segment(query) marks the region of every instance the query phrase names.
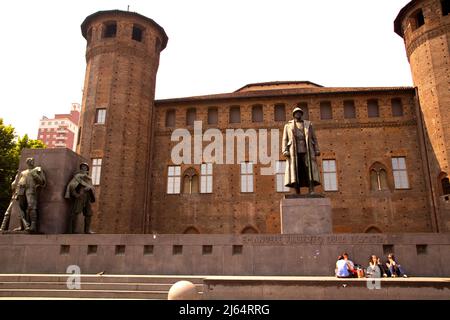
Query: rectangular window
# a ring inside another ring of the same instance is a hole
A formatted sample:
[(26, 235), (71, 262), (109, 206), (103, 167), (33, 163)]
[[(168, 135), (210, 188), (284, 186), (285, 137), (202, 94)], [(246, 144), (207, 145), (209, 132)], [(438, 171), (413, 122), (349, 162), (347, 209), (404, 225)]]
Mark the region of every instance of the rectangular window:
[(321, 119), (323, 120), (327, 120), (332, 119), (332, 112), (331, 103), (328, 101), (323, 101), (325, 102), (320, 102), (320, 111)]
[(242, 162), (241, 165), (241, 192), (243, 192), (248, 193), (253, 192), (253, 163), (251, 162)]
[(394, 117), (399, 117), (403, 116), (403, 109), (402, 100), (399, 98), (393, 98), (395, 99), (391, 99), (392, 115)]
[(337, 185), (336, 160), (323, 160), (322, 164), (323, 164), (324, 185), (324, 191), (336, 191), (338, 190)]
[(407, 189), (409, 188), (409, 184), (406, 166), (406, 162), (405, 157), (393, 157), (392, 159), (392, 163), (394, 179), (395, 189)]
[(175, 125), (175, 110), (168, 110), (166, 113), (165, 126), (168, 127), (174, 127)]
[(379, 109), (378, 100), (374, 99), (370, 99), (372, 100), (368, 100), (367, 104), (368, 112), (368, 117), (371, 118), (375, 117), (379, 117)]
[(216, 108), (209, 108), (208, 111), (208, 124), (217, 124), (218, 122), (218, 109)]
[(252, 122), (262, 122), (263, 120), (263, 109), (262, 105), (254, 105), (252, 108)]
[(93, 159), (92, 160), (92, 172), (91, 176), (93, 185), (100, 185), (101, 171), (102, 159), (100, 158), (95, 158)]
[(285, 169), (286, 161), (276, 161), (276, 191), (279, 192), (287, 192), (289, 191), (289, 187), (286, 187), (284, 181)]
[(286, 119), (285, 104), (276, 104), (274, 108), (274, 120), (277, 121), (285, 121)]
[(238, 106), (232, 106), (234, 107), (230, 107), (229, 119), (229, 123), (240, 123), (240, 107)]
[(194, 121), (196, 120), (196, 109), (190, 108), (192, 109), (188, 109), (186, 115), (186, 124), (189, 125), (194, 125)]
[(170, 194), (179, 194), (180, 192), (180, 180), (181, 170), (180, 166), (169, 166), (168, 169), (168, 176), (167, 193)]
[(301, 108), (303, 111), (303, 119), (305, 120), (309, 120), (309, 108), (307, 103), (305, 102), (301, 102), (297, 104), (297, 107)]
[(212, 187), (213, 177), (212, 173), (213, 173), (212, 163), (207, 163), (205, 164), (201, 164), (201, 193), (212, 193)]
[(356, 118), (356, 111), (355, 104), (353, 100), (347, 100), (345, 101), (344, 102), (344, 118), (347, 119), (352, 119)]
[(101, 109), (96, 109), (96, 119), (95, 123), (100, 124), (105, 124), (106, 114), (106, 109), (104, 108), (99, 108)]

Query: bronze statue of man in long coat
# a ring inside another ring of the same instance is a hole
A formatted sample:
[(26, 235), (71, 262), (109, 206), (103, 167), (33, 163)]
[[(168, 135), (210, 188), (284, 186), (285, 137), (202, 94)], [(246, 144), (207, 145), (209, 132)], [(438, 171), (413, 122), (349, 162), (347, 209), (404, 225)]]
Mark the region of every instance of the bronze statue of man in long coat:
[(80, 166), (80, 171), (77, 172), (67, 186), (66, 191), (65, 198), (72, 199), (72, 206), (69, 220), (68, 233), (75, 233), (77, 216), (78, 214), (83, 213), (85, 219), (84, 228), (84, 233), (88, 234), (93, 233), (90, 228), (91, 225), (92, 213), (91, 203), (95, 202), (95, 193), (91, 178), (89, 175), (89, 165), (83, 162)]
[(320, 155), (320, 151), (317, 139), (311, 122), (307, 120), (303, 120), (303, 110), (297, 107), (293, 111), (293, 115), (294, 119), (289, 121), (284, 128), (282, 143), (283, 154), (286, 158), (285, 181), (285, 186), (295, 189), (297, 194), (300, 194), (300, 187), (309, 187), (309, 194), (314, 194), (314, 186), (320, 185), (320, 175), (316, 159)]

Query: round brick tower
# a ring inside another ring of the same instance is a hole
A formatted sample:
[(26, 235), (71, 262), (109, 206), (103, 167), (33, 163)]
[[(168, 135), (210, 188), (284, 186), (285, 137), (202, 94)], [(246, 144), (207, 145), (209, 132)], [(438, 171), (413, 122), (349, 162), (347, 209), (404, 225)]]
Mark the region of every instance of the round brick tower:
[(445, 192), (442, 186), (442, 179), (449, 174), (450, 144), (450, 60), (449, 56), (450, 46), (450, 16), (449, 12), (450, 0), (412, 0), (399, 13), (394, 23), (395, 32), (403, 38), (412, 73), (414, 84), (417, 88), (419, 104), (424, 126), (425, 143), (428, 157), (428, 167), (431, 183), (431, 191), (436, 210), (442, 209), (440, 198)]
[(94, 206), (93, 230), (102, 233), (143, 233), (145, 229), (149, 173), (151, 163), (155, 86), (160, 53), (166, 46), (168, 39), (164, 29), (152, 20), (137, 13), (113, 10), (111, 11), (100, 11), (87, 17), (81, 25), (82, 35), (87, 41), (86, 58), (87, 64), (86, 68), (80, 124), (80, 135), (77, 147), (78, 152), (91, 163), (91, 172), (96, 189), (97, 200)]

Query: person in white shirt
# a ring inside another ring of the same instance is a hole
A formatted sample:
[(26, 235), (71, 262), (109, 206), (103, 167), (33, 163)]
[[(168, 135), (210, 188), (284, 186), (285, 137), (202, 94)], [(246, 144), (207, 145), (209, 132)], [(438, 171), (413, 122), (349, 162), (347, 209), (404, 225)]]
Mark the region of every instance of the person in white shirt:
[(336, 277), (341, 278), (348, 278), (352, 276), (352, 275), (349, 270), (349, 265), (347, 261), (341, 256), (339, 256), (337, 261), (336, 264), (335, 273)]

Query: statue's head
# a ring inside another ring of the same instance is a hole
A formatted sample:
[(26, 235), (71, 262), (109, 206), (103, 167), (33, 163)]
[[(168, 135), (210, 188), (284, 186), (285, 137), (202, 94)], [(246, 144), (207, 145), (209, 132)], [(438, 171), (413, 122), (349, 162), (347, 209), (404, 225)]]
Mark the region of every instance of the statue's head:
[(34, 158), (27, 158), (26, 161), (27, 166), (31, 168), (34, 168)]
[(302, 109), (298, 107), (296, 107), (293, 111), (293, 117), (296, 119), (302, 119), (303, 113), (304, 113)]
[(79, 167), (81, 171), (89, 172), (89, 165), (86, 163), (81, 163)]

